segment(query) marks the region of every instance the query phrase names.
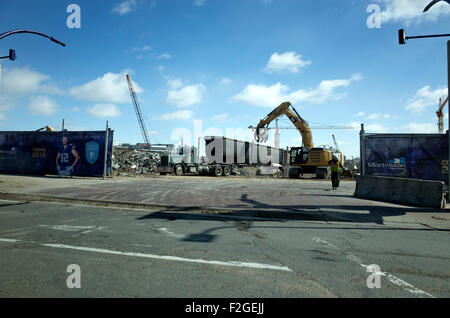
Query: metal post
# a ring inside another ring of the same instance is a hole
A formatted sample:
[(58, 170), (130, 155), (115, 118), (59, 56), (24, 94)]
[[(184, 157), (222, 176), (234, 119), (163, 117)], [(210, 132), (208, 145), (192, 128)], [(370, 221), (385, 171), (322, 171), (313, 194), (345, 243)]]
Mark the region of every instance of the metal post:
[(104, 161), (104, 166), (103, 179), (106, 180), (107, 172), (107, 163), (108, 145), (108, 131), (109, 133), (108, 120), (106, 123), (105, 140), (105, 144)]
[[(449, 99), (448, 103), (449, 107), (448, 106), (449, 112), (448, 110), (449, 116), (449, 124), (447, 132), (448, 137), (449, 141), (449, 155), (447, 164), (450, 169), (450, 39), (448, 42), (447, 40), (447, 58), (448, 78), (448, 93)], [(450, 170), (449, 168), (448, 171), (448, 182), (447, 189), (449, 189), (450, 187)]]
[(278, 119), (276, 119), (275, 135), (275, 144), (274, 142), (275, 148), (280, 148), (279, 141), (279, 134)]
[(365, 133), (364, 128), (364, 124), (361, 124), (360, 139), (360, 174), (361, 176), (365, 176), (365, 139), (364, 135)]
[(65, 119), (63, 119), (62, 122), (62, 131), (64, 131), (64, 127)]

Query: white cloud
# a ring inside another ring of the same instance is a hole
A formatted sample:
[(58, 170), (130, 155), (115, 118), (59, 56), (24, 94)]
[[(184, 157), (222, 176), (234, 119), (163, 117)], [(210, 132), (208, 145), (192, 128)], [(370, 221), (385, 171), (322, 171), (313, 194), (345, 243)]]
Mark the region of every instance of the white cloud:
[(0, 111), (5, 111), (10, 109), (14, 107), (15, 103), (10, 99), (5, 96), (0, 96)]
[(176, 78), (172, 78), (168, 80), (168, 84), (171, 89), (172, 90), (176, 90), (182, 87), (183, 85), (183, 83), (181, 79)]
[(203, 6), (206, 1), (207, 0), (195, 0), (194, 2), (194, 6)]
[(5, 115), (0, 113), (0, 120), (6, 120), (6, 116)]
[(400, 128), (403, 132), (416, 133), (438, 133), (438, 128), (437, 124), (425, 123), (420, 124), (416, 123), (411, 123)]
[(50, 116), (56, 113), (59, 107), (57, 103), (53, 100), (46, 96), (40, 95), (39, 96), (35, 96), (30, 98), (30, 102), (28, 106), (28, 110), (30, 114), (34, 115), (43, 116)]
[(417, 91), (414, 97), (408, 103), (405, 109), (411, 111), (414, 115), (419, 115), (423, 112), (428, 108), (433, 108), (434, 106), (437, 110), (439, 98), (445, 95), (446, 96), (448, 92), (448, 89), (443, 87), (431, 91), (431, 87), (427, 85)]
[(113, 7), (112, 11), (120, 15), (124, 15), (132, 12), (136, 10), (137, 8), (137, 4), (136, 0), (127, 0), (118, 4), (114, 7)]
[(2, 75), (2, 80), (0, 83), (0, 111), (5, 111), (14, 108), (21, 97), (27, 96), (33, 94), (50, 95), (63, 93), (56, 84), (48, 82), (50, 76), (25, 68), (4, 68)]
[(133, 52), (140, 52), (151, 51), (152, 49), (152, 47), (148, 45), (144, 45), (143, 47), (134, 47), (130, 50)]
[(288, 93), (289, 87), (280, 83), (276, 83), (275, 85), (269, 86), (253, 84), (248, 85), (242, 92), (236, 95), (232, 98), (233, 100), (240, 101), (257, 106), (268, 107), (274, 107), (279, 104), (288, 100)]
[[(387, 133), (391, 130), (388, 128), (384, 127), (384, 126), (377, 123), (371, 123), (373, 124), (364, 125), (364, 131), (367, 133)], [(353, 127), (353, 130), (361, 131), (361, 123), (353, 122), (352, 122), (347, 125)]]
[(156, 120), (187, 120), (192, 118), (193, 116), (193, 111), (189, 110), (181, 110), (172, 113), (168, 113), (155, 117)]
[(375, 0), (385, 6), (385, 7), (381, 14), (383, 23), (390, 22), (405, 22), (407, 25), (413, 22), (422, 22), (423, 20), (430, 21), (436, 21), (441, 16), (450, 15), (450, 6), (446, 3), (442, 1), (442, 2), (435, 5), (427, 12), (423, 14), (423, 10), (431, 0)]
[(269, 73), (277, 72), (278, 73), (287, 72), (294, 73), (298, 73), (301, 68), (311, 64), (311, 61), (303, 61), (302, 56), (297, 54), (294, 52), (287, 52), (280, 54), (277, 52), (270, 57), (265, 70)]
[(206, 87), (202, 84), (190, 85), (182, 87), (180, 86), (181, 82), (180, 80), (172, 80), (168, 82), (172, 88), (169, 92), (166, 100), (169, 104), (173, 104), (177, 107), (187, 107), (202, 102), (204, 92), (206, 91)]
[(364, 112), (359, 112), (353, 116), (358, 117), (362, 117), (366, 115), (366, 113)]
[[(85, 84), (71, 88), (69, 92), (74, 97), (81, 100), (103, 103), (118, 104), (130, 102), (129, 91), (127, 81), (125, 75), (126, 71), (119, 73), (107, 73), (100, 77)], [(142, 88), (137, 83), (133, 81), (133, 85), (136, 93), (142, 92)]]
[(5, 68), (2, 75), (3, 77), (1, 90), (2, 94), (13, 96), (20, 96), (32, 93), (37, 91), (43, 86), (43, 82), (47, 81), (50, 77), (44, 74), (24, 68), (15, 68), (11, 69)]
[(366, 118), (369, 120), (375, 120), (380, 118), (381, 116), (381, 114), (377, 113), (373, 113), (375, 114), (371, 114)]
[(94, 117), (100, 118), (104, 118), (115, 117), (121, 116), (121, 112), (118, 106), (117, 106), (113, 104), (95, 104), (94, 106), (90, 107), (89, 106), (86, 110), (87, 113)]
[(212, 117), (212, 121), (221, 123), (225, 121), (228, 118), (229, 114), (227, 113), (222, 113), (224, 114), (219, 114)]
[(231, 79), (227, 78), (223, 78), (221, 81), (221, 84), (226, 85), (231, 83), (232, 82)]
[(60, 95), (65, 93), (55, 84), (51, 83), (46, 83), (48, 84), (44, 84), (40, 85), (39, 90), (41, 93), (51, 95)]
[(336, 93), (337, 88), (347, 87), (354, 81), (359, 81), (362, 77), (358, 73), (348, 79), (324, 80), (316, 88), (310, 89), (302, 89), (291, 92), (288, 86), (280, 83), (277, 83), (271, 86), (252, 84), (248, 85), (243, 91), (232, 97), (232, 100), (244, 102), (252, 105), (264, 107), (274, 107), (283, 102), (289, 101), (292, 103), (305, 102), (318, 103), (322, 103), (328, 100), (333, 99), (337, 100), (343, 97), (345, 95)]
[(164, 54), (159, 54), (161, 55), (157, 56), (157, 59), (169, 59), (173, 57), (171, 55), (167, 53), (162, 53)]
[(348, 126), (350, 126), (354, 129), (352, 130), (356, 130), (360, 131), (361, 125), (361, 123), (353, 122), (349, 123)]
[(377, 123), (372, 123), (374, 124), (365, 125), (364, 128), (365, 132), (368, 133), (388, 133), (389, 131), (389, 129)]

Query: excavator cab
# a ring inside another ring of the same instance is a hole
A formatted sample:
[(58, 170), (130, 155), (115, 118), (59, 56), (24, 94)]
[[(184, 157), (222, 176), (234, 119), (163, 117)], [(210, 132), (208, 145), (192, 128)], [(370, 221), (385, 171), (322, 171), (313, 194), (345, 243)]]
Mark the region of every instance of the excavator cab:
[(290, 159), (290, 164), (306, 164), (308, 160), (309, 156), (309, 149), (305, 147), (293, 147), (295, 148), (291, 148)]

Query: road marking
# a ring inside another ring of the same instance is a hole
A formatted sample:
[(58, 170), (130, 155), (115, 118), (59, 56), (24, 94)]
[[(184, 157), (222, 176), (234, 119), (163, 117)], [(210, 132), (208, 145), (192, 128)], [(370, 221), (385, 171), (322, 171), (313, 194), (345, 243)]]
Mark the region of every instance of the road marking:
[(325, 241), (318, 237), (313, 237), (312, 239), (318, 243), (324, 244), (329, 246), (330, 247), (338, 249), (335, 245), (332, 244)]
[[(389, 273), (385, 272), (379, 272), (378, 275), (385, 277), (389, 281), (394, 284), (411, 293), (420, 296), (425, 296), (433, 298), (437, 298), (436, 297), (424, 291), (417, 288), (405, 281)], [(343, 253), (347, 259), (356, 263), (367, 270), (369, 266), (363, 264), (360, 258), (354, 255)], [(317, 237), (313, 237), (312, 239), (317, 242), (335, 248), (340, 249), (334, 245), (330, 243)]]
[(179, 238), (184, 238), (185, 236), (186, 235), (178, 234), (174, 233), (170, 231), (167, 228), (163, 227), (165, 228), (158, 228), (159, 231), (163, 232), (169, 236)]
[(48, 228), (54, 230), (68, 231), (72, 231), (87, 230), (96, 228), (96, 226), (79, 226), (61, 225), (39, 225), (39, 226)]
[[(424, 295), (432, 298), (436, 297), (432, 295), (415, 287), (412, 285), (393, 275), (386, 272), (378, 272), (379, 275), (384, 277), (392, 283), (414, 294), (420, 295)], [(369, 266), (363, 264), (359, 257), (352, 255), (347, 255), (347, 259), (351, 260), (351, 261), (355, 262), (367, 270)]]
[(84, 247), (64, 245), (65, 244), (40, 244), (43, 246), (56, 248), (71, 249), (91, 252), (129, 256), (146, 258), (166, 260), (185, 262), (198, 263), (223, 266), (244, 267), (256, 269), (267, 269), (293, 272), (290, 268), (283, 266), (279, 266), (267, 264), (254, 263), (233, 261), (228, 262), (220, 261), (215, 261), (199, 259), (193, 259), (174, 256), (159, 255), (130, 252), (126, 252), (97, 248)]
[(0, 238), (0, 242), (8, 242), (13, 243), (18, 242), (21, 240), (9, 239)]

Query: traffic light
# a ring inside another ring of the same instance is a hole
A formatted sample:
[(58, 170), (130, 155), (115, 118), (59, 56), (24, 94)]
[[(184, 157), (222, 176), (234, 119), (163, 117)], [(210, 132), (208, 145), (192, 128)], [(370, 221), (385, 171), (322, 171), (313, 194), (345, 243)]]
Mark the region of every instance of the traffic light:
[(16, 53), (14, 49), (10, 49), (9, 52), (9, 58), (12, 62), (13, 61), (16, 59)]
[(404, 29), (400, 29), (398, 32), (399, 42), (399, 44), (404, 45), (402, 44), (406, 44), (406, 34)]

